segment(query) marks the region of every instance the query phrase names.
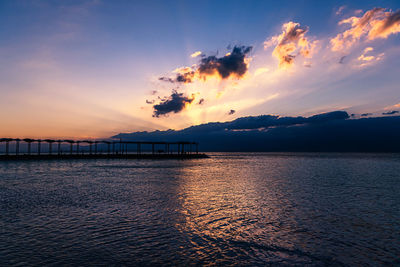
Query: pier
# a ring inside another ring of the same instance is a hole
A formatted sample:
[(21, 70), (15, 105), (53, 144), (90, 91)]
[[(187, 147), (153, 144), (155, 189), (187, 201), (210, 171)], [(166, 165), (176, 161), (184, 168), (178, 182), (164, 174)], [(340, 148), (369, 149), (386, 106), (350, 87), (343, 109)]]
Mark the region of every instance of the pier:
[(0, 160), (35, 159), (91, 159), (116, 158), (139, 159), (178, 159), (205, 158), (208, 156), (203, 153), (199, 153), (199, 144), (196, 142), (187, 142), (183, 141), (173, 142), (133, 141), (111, 140), (66, 140), (18, 138), (0, 138), (0, 146), (3, 148), (0, 154)]

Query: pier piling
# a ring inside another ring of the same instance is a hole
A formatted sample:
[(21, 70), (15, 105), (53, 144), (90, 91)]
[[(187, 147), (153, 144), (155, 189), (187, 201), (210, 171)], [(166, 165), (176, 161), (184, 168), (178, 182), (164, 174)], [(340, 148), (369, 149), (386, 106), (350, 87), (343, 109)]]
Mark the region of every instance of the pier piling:
[[(64, 140), (42, 139), (33, 139), (27, 138), (23, 139), (15, 138), (0, 138), (0, 144), (5, 142), (5, 149), (2, 155), (0, 152), (0, 160), (5, 159), (41, 159), (64, 158), (140, 158), (178, 158), (203, 157), (207, 156), (203, 154), (199, 154), (198, 149), (198, 143), (194, 142), (185, 142), (181, 141), (177, 142), (136, 141), (124, 141), (121, 139), (117, 141), (101, 140)], [(62, 153), (63, 143), (66, 147), (69, 143), (69, 153)], [(15, 141), (15, 153), (10, 154), (10, 142), (12, 146)], [(32, 143), (37, 144), (37, 150), (33, 154), (31, 149)], [(28, 148), (25, 151), (21, 149), (21, 142), (26, 143)], [(53, 153), (53, 143), (57, 143), (57, 154)], [(49, 144), (42, 149), (41, 142)], [(196, 149), (196, 154), (193, 153), (193, 144)], [(132, 149), (130, 145), (136, 145), (136, 149)], [(107, 145), (107, 151), (101, 150)], [(119, 150), (114, 146), (119, 143)], [(74, 144), (76, 144), (76, 149), (74, 152)], [(176, 146), (176, 151), (172, 148)]]

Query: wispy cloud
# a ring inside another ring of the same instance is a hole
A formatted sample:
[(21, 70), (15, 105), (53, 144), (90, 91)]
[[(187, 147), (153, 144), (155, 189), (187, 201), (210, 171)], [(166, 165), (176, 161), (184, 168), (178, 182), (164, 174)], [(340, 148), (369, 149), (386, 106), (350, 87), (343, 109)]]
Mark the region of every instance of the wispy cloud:
[(364, 15), (359, 17), (355, 16), (340, 21), (338, 25), (350, 25), (350, 28), (341, 33), (338, 34), (330, 40), (332, 52), (350, 48), (362, 40), (370, 41), (379, 38), (386, 38), (390, 35), (400, 32), (400, 11), (395, 12), (389, 11), (385, 12), (386, 8), (374, 8), (364, 13)]
[(194, 58), (199, 56), (203, 53), (201, 51), (197, 51), (193, 53), (189, 56), (192, 58)]
[(340, 6), (335, 13), (337, 16), (341, 15), (344, 10), (346, 7), (345, 5), (341, 6)]
[(400, 111), (394, 110), (393, 111), (385, 112), (382, 113), (382, 115), (392, 115), (400, 113)]
[(359, 65), (356, 66), (362, 67), (370, 65), (377, 61), (379, 61), (383, 58), (384, 54), (385, 53), (381, 53), (377, 55), (371, 55), (371, 52), (375, 50), (371, 47), (367, 47), (357, 59), (359, 61)]

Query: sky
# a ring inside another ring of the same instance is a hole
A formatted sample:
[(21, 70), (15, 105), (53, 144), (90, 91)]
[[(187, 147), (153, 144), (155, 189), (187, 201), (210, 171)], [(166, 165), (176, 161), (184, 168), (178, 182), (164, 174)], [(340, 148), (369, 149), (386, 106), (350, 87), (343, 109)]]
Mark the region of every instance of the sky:
[(400, 109), (399, 71), (400, 67), (400, 1), (164, 1), (112, 1), (98, 0), (76, 1), (33, 1), (5, 0), (0, 2), (0, 137), (65, 138), (102, 138), (125, 132), (177, 129), (208, 122), (233, 120), (240, 117), (267, 114), (286, 116), (306, 116), (336, 110), (345, 110), (356, 117), (380, 116)]

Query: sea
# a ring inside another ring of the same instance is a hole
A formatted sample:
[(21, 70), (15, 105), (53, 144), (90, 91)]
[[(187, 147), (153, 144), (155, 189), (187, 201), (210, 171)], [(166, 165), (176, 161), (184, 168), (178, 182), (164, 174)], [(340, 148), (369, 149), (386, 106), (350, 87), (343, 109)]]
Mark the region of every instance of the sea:
[(184, 160), (148, 160), (114, 159), (0, 161), (0, 266), (189, 266), (193, 265), (224, 266), (377, 266), (385, 265), (400, 266), (400, 154), (281, 153), (208, 153), (211, 158)]

